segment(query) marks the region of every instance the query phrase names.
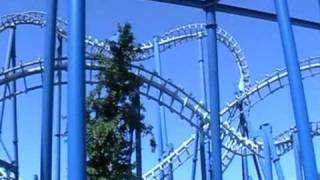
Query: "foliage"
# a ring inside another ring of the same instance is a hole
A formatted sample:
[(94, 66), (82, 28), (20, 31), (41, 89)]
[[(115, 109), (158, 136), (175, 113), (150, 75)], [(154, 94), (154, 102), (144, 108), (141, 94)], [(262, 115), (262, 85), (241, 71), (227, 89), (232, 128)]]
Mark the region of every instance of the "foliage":
[(139, 98), (138, 90), (142, 83), (140, 78), (130, 71), (130, 66), (132, 62), (140, 53), (140, 49), (134, 46), (134, 39), (129, 23), (118, 28), (119, 34), (118, 41), (109, 42), (111, 53), (111, 57), (107, 57), (103, 55), (99, 55), (96, 57), (103, 70), (97, 74), (98, 84), (87, 99), (87, 119), (88, 117), (87, 133), (88, 169), (87, 167), (88, 178), (95, 180), (110, 180), (133, 179), (135, 174), (132, 171), (134, 167), (134, 163), (132, 163), (131, 157), (134, 151), (133, 135), (137, 131), (147, 134), (151, 134), (152, 127), (146, 125), (143, 121), (144, 117), (140, 113), (140, 109), (143, 109), (142, 104), (136, 102)]

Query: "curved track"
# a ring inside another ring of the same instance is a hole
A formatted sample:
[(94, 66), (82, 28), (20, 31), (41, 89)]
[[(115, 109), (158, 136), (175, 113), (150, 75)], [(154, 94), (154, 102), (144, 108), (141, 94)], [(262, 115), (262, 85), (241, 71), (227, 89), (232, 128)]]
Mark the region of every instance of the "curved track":
[[(248, 112), (256, 104), (275, 92), (287, 85), (287, 73), (285, 69), (279, 70), (250, 88), (250, 76), (247, 62), (243, 53), (238, 43), (229, 33), (219, 27), (217, 33), (218, 40), (224, 44), (230, 51), (235, 58), (240, 71), (240, 80), (244, 85), (244, 90), (242, 94), (224, 108), (220, 112), (222, 120), (221, 129), (221, 135), (224, 151), (222, 165), (224, 171), (231, 162), (235, 154), (246, 156), (253, 153), (261, 156), (261, 152), (263, 147), (261, 142), (251, 140), (242, 136), (238, 129), (239, 124), (237, 120), (242, 112)], [(208, 116), (209, 112), (200, 101), (197, 100), (190, 94), (170, 81), (165, 79), (154, 73), (145, 69), (141, 66), (136, 66), (132, 65), (132, 70), (143, 79), (144, 85), (140, 92), (144, 96), (162, 105), (185, 120), (190, 125), (199, 129), (206, 129), (206, 135), (211, 136), (207, 129), (210, 121)], [(0, 74), (0, 88), (12, 81), (17, 81), (20, 85), (20, 89), (15, 92), (9, 92), (9, 94), (0, 100), (3, 101), (15, 95), (23, 94), (42, 87), (42, 81), (37, 84), (31, 84), (27, 79), (36, 76), (42, 77), (42, 72), (43, 68), (41, 59), (22, 64), (12, 68), (3, 70)], [(189, 41), (206, 36), (205, 24), (191, 24), (171, 30), (160, 37), (159, 46), (161, 52), (172, 48)], [(184, 142), (157, 165), (148, 172), (143, 175), (144, 179), (155, 179), (163, 169), (172, 163), (174, 170), (180, 166), (193, 155), (192, 148), (196, 137), (193, 134), (189, 139)], [(34, 25), (42, 27), (45, 26), (44, 13), (40, 12), (24, 12), (1, 17), (0, 28), (0, 33), (8, 28), (14, 28), (19, 25)], [(86, 68), (88, 72), (87, 83), (96, 83), (93, 74), (101, 69), (91, 57), (98, 53), (109, 54), (109, 48), (106, 42), (97, 40), (89, 36), (86, 39), (86, 50), (88, 58)], [(277, 136), (274, 140), (277, 153), (281, 156), (292, 149), (292, 135), (296, 130), (294, 127)], [(311, 77), (320, 73), (314, 70), (320, 68), (320, 58), (310, 58), (301, 63), (301, 70), (304, 78)], [(138, 60), (145, 60), (153, 57), (153, 45), (150, 41), (141, 45), (142, 53)], [(66, 31), (67, 23), (59, 18), (57, 21), (57, 35), (67, 40), (67, 35)], [(311, 123), (313, 137), (320, 135), (320, 123)], [(66, 71), (67, 63), (65, 58), (63, 63), (55, 66), (55, 70), (61, 70)], [(239, 111), (238, 105), (244, 101), (248, 102), (242, 111)], [(197, 122), (199, 118), (206, 123), (204, 127), (199, 127)], [(55, 84), (67, 84), (66, 80)]]

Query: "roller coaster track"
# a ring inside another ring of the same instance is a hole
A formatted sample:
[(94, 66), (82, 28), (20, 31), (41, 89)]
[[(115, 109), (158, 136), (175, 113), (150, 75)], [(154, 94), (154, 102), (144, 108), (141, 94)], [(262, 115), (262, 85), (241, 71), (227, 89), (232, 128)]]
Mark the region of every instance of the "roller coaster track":
[[(263, 147), (261, 142), (255, 142), (241, 135), (237, 128), (238, 124), (234, 123), (241, 113), (247, 112), (256, 104), (268, 96), (287, 85), (287, 73), (285, 69), (280, 70), (251, 87), (248, 66), (244, 55), (238, 43), (229, 33), (219, 27), (217, 33), (218, 40), (224, 44), (232, 53), (240, 70), (240, 79), (244, 84), (245, 88), (244, 92), (221, 111), (222, 124), (221, 125), (222, 132), (221, 136), (225, 150), (223, 154), (223, 170), (225, 170), (231, 162), (235, 154), (243, 155), (256, 154), (260, 155), (261, 151)], [(208, 110), (191, 95), (187, 93), (181, 88), (175, 85), (169, 80), (167, 80), (152, 72), (147, 70), (140, 66), (132, 66), (132, 69), (144, 80), (145, 84), (140, 93), (150, 99), (164, 106), (174, 113), (178, 115), (192, 126), (199, 129), (207, 129), (209, 121)], [(39, 60), (22, 64), (13, 68), (4, 70), (0, 74), (0, 86), (15, 80), (22, 81), (22, 89), (15, 92), (11, 92), (0, 100), (3, 101), (15, 95), (23, 94), (42, 87), (42, 83), (37, 85), (30, 85), (27, 79), (29, 76), (41, 74), (43, 69), (42, 60)], [(205, 24), (190, 24), (170, 31), (161, 36), (159, 43), (161, 52), (179, 45), (188, 41), (206, 36)], [(175, 170), (193, 155), (192, 151), (190, 147), (194, 144), (194, 134), (189, 139), (171, 153), (157, 165), (144, 175), (144, 179), (155, 179), (160, 172), (170, 164), (173, 164)], [(8, 28), (14, 28), (18, 25), (29, 24), (43, 27), (46, 23), (44, 19), (45, 14), (41, 12), (24, 12), (1, 17), (0, 28), (0, 33)], [(296, 130), (294, 127), (277, 136), (274, 140), (277, 152), (281, 156), (292, 149), (292, 135)], [(85, 40), (87, 47), (87, 55), (91, 57), (98, 53), (109, 54), (109, 48), (105, 41), (100, 41), (89, 36)], [(310, 58), (300, 64), (304, 79), (305, 78), (319, 74), (316, 70), (320, 68), (320, 62), (319, 58)], [(153, 46), (152, 42), (142, 43), (141, 48), (143, 52), (138, 60), (144, 60), (153, 57)], [(96, 83), (92, 75), (92, 71), (98, 71), (102, 67), (98, 67), (93, 60), (87, 62), (86, 68), (91, 75), (86, 83)], [(57, 34), (67, 40), (67, 35), (66, 31), (67, 23), (59, 18), (57, 21)], [(316, 123), (311, 123), (312, 135), (317, 137), (320, 133), (319, 121)], [(237, 110), (238, 104), (245, 101), (250, 98), (249, 102), (242, 111)], [(55, 70), (66, 70), (67, 64), (65, 61), (64, 64), (56, 65)], [(203, 127), (197, 126), (197, 119), (201, 119), (208, 123)], [(57, 84), (65, 84), (68, 82), (64, 81), (54, 83)], [(166, 101), (161, 100), (163, 96), (166, 96)], [(158, 78), (161, 83), (156, 82)], [(245, 148), (246, 154), (243, 153)]]
[[(205, 24), (189, 24), (191, 25), (182, 26), (172, 30), (159, 37), (159, 47), (161, 52), (176, 46), (194, 39), (201, 38), (206, 35)], [(249, 71), (246, 59), (238, 43), (229, 33), (222, 29), (223, 28), (218, 27), (217, 32), (217, 39), (225, 45), (230, 51), (235, 58), (240, 72), (240, 79), (239, 83), (243, 84), (241, 91), (245, 91), (249, 89), (250, 81)], [(18, 13), (5, 16), (1, 17), (0, 32), (8, 28), (14, 28), (18, 25), (30, 24), (43, 27), (46, 23), (44, 19), (45, 13), (39, 12), (26, 12), (22, 13)], [(87, 45), (86, 51), (88, 56), (93, 56), (97, 53), (109, 54), (109, 49), (108, 44), (103, 41), (100, 41), (90, 36), (87, 36), (85, 42)], [(142, 49), (143, 53), (137, 60), (144, 60), (153, 57), (153, 43), (149, 42), (142, 44), (140, 48)], [(67, 23), (61, 19), (57, 18), (57, 32), (58, 36), (62, 37), (67, 41), (67, 33), (66, 31)], [(223, 162), (225, 168), (229, 164), (230, 164), (235, 154), (227, 150), (224, 154), (225, 158)], [(248, 102), (246, 99), (244, 102)]]
[[(179, 27), (168, 32), (161, 36), (159, 40), (159, 47), (161, 52), (178, 45), (194, 39), (199, 38), (206, 35), (205, 24), (198, 23), (200, 24), (191, 24), (184, 26)], [(240, 71), (241, 78), (240, 80), (244, 82), (245, 89), (249, 88), (250, 82), (250, 77), (249, 73), (248, 64), (241, 48), (236, 40), (226, 31), (219, 27), (218, 26), (217, 32), (217, 36), (218, 40), (226, 46), (230, 50), (232, 54), (235, 58)], [(44, 27), (46, 23), (45, 18), (45, 13), (37, 11), (30, 12), (25, 12), (12, 14), (1, 17), (0, 28), (0, 32), (1, 32), (8, 28), (13, 28), (19, 25), (34, 25)], [(92, 38), (92, 36), (87, 36), (85, 41), (87, 46), (87, 54), (92, 55), (99, 53), (109, 53), (109, 48), (108, 44), (95, 38)], [(141, 45), (142, 54), (138, 60), (144, 60), (153, 57), (153, 43), (150, 41)], [(67, 22), (59, 18), (57, 20), (57, 34), (67, 40)]]
[[(136, 72), (141, 77), (145, 83), (144, 87), (140, 93), (150, 99), (155, 101), (169, 109), (171, 111), (177, 114), (183, 119), (187, 121), (193, 127), (200, 128), (197, 124), (197, 118), (201, 118), (208, 121), (208, 112), (204, 109), (203, 105), (199, 103), (189, 94), (188, 94), (182, 89), (178, 87), (171, 82), (162, 78), (155, 73), (149, 71), (139, 66), (132, 66), (132, 70)], [(14, 95), (19, 95), (42, 87), (42, 82), (38, 85), (30, 85), (27, 79), (34, 75), (39, 75), (41, 79), (41, 73), (43, 70), (43, 60), (38, 60), (19, 65), (13, 68), (5, 70), (0, 73), (0, 86), (15, 80), (21, 89), (13, 93), (9, 88), (9, 94), (0, 100), (2, 101), (11, 97)], [(229, 143), (223, 148), (228, 148), (228, 152), (230, 151), (236, 154), (241, 154), (243, 147), (247, 147), (251, 151), (258, 151), (255, 149), (254, 143), (243, 137), (232, 127), (226, 121), (222, 125), (222, 138), (230, 136), (229, 138), (233, 143)], [(102, 68), (93, 63), (97, 61), (90, 60), (86, 67), (90, 74), (95, 74), (91, 71), (99, 70)], [(62, 65), (56, 65), (56, 70), (66, 70), (67, 65), (65, 61)], [(160, 96), (166, 96), (171, 99), (168, 101), (162, 101)], [(96, 83), (92, 77), (90, 76), (87, 82), (90, 83)], [(229, 157), (226, 154), (227, 159), (231, 161)], [(158, 78), (161, 80), (159, 84)], [(67, 82), (59, 82), (64, 84)]]
[[(132, 66), (134, 71), (145, 81), (144, 89), (141, 94), (163, 105), (173, 112), (178, 114), (183, 119), (187, 121), (191, 125), (198, 128), (195, 117), (199, 116), (204, 119), (208, 119), (208, 112), (191, 96), (175, 85), (171, 82), (164, 79), (156, 74), (149, 71), (139, 66)], [(32, 75), (41, 75), (42, 69), (42, 60), (38, 60), (27, 63), (18, 65), (17, 67), (5, 70), (0, 73), (0, 86), (14, 80), (19, 81), (20, 79), (23, 88), (14, 93), (9, 91), (9, 95), (3, 97), (0, 101), (10, 98), (13, 94), (17, 95), (25, 93), (42, 87), (41, 83), (38, 85), (28, 85), (27, 78)], [(255, 143), (241, 136), (234, 128), (229, 126), (227, 121), (223, 121), (222, 127), (223, 131), (222, 137), (224, 141), (224, 148), (231, 150), (235, 153), (242, 154), (243, 147), (247, 147), (255, 153), (259, 154), (261, 149), (259, 141)], [(246, 96), (252, 96), (259, 94), (259, 101), (287, 85), (284, 80), (287, 76), (287, 72), (283, 69), (278, 71), (271, 76), (265, 79), (254, 86), (252, 88)], [(152, 169), (156, 170), (164, 168), (169, 162), (172, 163), (176, 161), (182, 164), (186, 159), (190, 158), (191, 154), (189, 150), (191, 145), (193, 144), (194, 138), (190, 138), (186, 142), (156, 166), (158, 167)], [(304, 78), (318, 75), (320, 71), (316, 70), (320, 68), (320, 58), (311, 58), (301, 63), (301, 70)], [(274, 140), (279, 155), (283, 154), (291, 149), (292, 140), (289, 138), (281, 138), (289, 136), (285, 133)], [(238, 97), (236, 100), (221, 111), (221, 117), (236, 107), (236, 103), (246, 97)], [(95, 62), (91, 60), (87, 64), (86, 68), (89, 71), (99, 70), (99, 67), (92, 63)], [(160, 97), (167, 94), (171, 99), (167, 102), (162, 102)], [(56, 70), (61, 69), (66, 71), (66, 63), (60, 65), (56, 65)], [(318, 136), (319, 128), (311, 128), (316, 131), (313, 133)], [(94, 83), (94, 80), (89, 77), (88, 83)], [(186, 109), (188, 109), (193, 113), (186, 115)], [(183, 159), (182, 157), (184, 153), (190, 154)], [(151, 93), (154, 92), (151, 88), (158, 90), (158, 93)], [(158, 83), (157, 78), (161, 79), (162, 83)], [(258, 101), (250, 105), (252, 108)], [(279, 85), (277, 88), (274, 84), (275, 83)], [(157, 174), (155, 171), (151, 174)], [(67, 82), (59, 82), (64, 84)], [(315, 127), (319, 127), (317, 123)], [(261, 93), (263, 90), (264, 94)]]
[[(267, 75), (267, 77), (261, 81), (258, 82), (248, 90), (248, 92), (242, 96), (238, 97), (223, 109), (220, 114), (223, 115), (228, 109), (236, 107), (239, 102), (246, 98), (250, 97), (252, 99), (251, 103), (247, 108), (242, 111), (246, 111), (251, 108), (259, 102), (272, 94), (288, 85), (288, 81), (284, 79), (286, 79), (288, 75), (286, 69), (279, 69), (271, 75)], [(193, 155), (189, 153), (190, 147), (185, 145), (187, 144), (192, 145), (194, 140), (193, 135), (178, 148), (180, 153), (174, 152), (172, 153), (165, 159), (144, 174), (144, 179), (156, 179), (159, 175), (162, 170), (166, 168), (166, 164), (175, 163), (176, 159), (179, 159), (178, 163), (175, 167), (181, 166), (179, 165), (188, 159)], [(274, 138), (274, 142), (276, 149), (277, 154), (281, 156), (293, 149), (293, 135), (296, 131), (296, 127), (288, 129), (282, 133)], [(303, 79), (319, 75), (320, 73), (320, 57), (311, 57), (301, 61), (300, 66), (300, 70), (302, 74)], [(312, 136), (320, 136), (320, 122), (315, 122), (310, 124), (310, 128)], [(226, 154), (223, 154), (223, 166), (223, 171), (225, 171), (229, 164), (228, 157)], [(232, 145), (234, 143), (228, 139), (224, 139), (224, 145), (228, 147), (228, 144)], [(260, 150), (264, 149), (263, 148), (262, 142), (255, 142), (260, 146)], [(244, 112), (238, 111), (233, 118)], [(256, 154), (261, 154), (261, 151), (258, 153)], [(224, 163), (226, 159), (227, 163)]]

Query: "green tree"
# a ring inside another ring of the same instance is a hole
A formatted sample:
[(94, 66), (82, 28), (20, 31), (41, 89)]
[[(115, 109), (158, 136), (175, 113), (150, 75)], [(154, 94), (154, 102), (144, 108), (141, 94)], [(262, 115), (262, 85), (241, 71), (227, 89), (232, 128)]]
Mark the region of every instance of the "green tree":
[[(138, 92), (139, 88), (142, 84), (141, 78), (131, 72), (131, 62), (140, 54), (140, 49), (134, 46), (134, 39), (129, 23), (118, 28), (119, 34), (118, 41), (109, 42), (111, 54), (110, 58), (100, 54), (96, 57), (100, 65), (103, 69), (97, 75), (98, 83), (87, 99), (87, 116), (88, 120), (87, 133), (88, 166), (87, 170), (88, 178), (94, 180), (111, 180), (134, 179), (135, 175), (132, 171), (134, 167), (131, 158), (134, 151), (134, 144), (133, 137), (136, 130), (145, 134), (151, 134), (152, 126), (147, 126), (143, 121), (144, 117), (140, 113), (140, 109), (143, 109), (142, 105), (134, 102), (138, 96)], [(155, 144), (153, 138), (152, 139), (153, 144)]]

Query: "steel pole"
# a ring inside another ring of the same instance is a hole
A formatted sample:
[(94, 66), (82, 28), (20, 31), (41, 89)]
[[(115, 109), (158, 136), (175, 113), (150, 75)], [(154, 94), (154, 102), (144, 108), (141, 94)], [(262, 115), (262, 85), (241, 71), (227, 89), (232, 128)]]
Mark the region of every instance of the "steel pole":
[(52, 140), (53, 118), (53, 109), (54, 73), (55, 44), (56, 19), (57, 11), (57, 0), (49, 0), (47, 6), (47, 21), (45, 29), (45, 44), (46, 46), (44, 54), (43, 86), (42, 99), (42, 118), (41, 141), (41, 161), (40, 180), (52, 180)]
[(86, 180), (86, 131), (85, 108), (85, 47), (84, 43), (85, 35), (85, 0), (69, 0), (69, 37), (68, 52), (69, 56), (68, 71), (68, 180)]
[(261, 132), (262, 130), (262, 135), (264, 147), (263, 150), (264, 158), (263, 169), (265, 180), (271, 180), (273, 179), (272, 170), (271, 154), (269, 144), (268, 138), (268, 134), (270, 130), (269, 125), (267, 124), (263, 124), (265, 125), (260, 126)]
[[(135, 137), (136, 155), (136, 159), (137, 165), (136, 170), (137, 176), (137, 180), (142, 180), (142, 158), (141, 141), (141, 129), (138, 125), (138, 127), (135, 131)], [(139, 89), (138, 87), (134, 94), (133, 101), (132, 99), (135, 110), (135, 115), (134, 115), (136, 123), (141, 123), (140, 104), (140, 100)]]
[(317, 171), (315, 159), (314, 149), (310, 132), (309, 122), (306, 103), (305, 98), (301, 77), (297, 55), (296, 47), (291, 25), (290, 23), (287, 2), (286, 0), (274, 0), (276, 9), (282, 41), (285, 58), (286, 66), (288, 70), (289, 82), (291, 95), (294, 114), (298, 132), (298, 136), (300, 144), (301, 155), (305, 178), (308, 180), (312, 180), (317, 179)]
[(199, 138), (200, 130), (197, 130), (196, 135), (195, 141), (194, 152), (192, 162), (192, 169), (191, 180), (195, 180), (196, 178), (197, 161), (198, 154)]
[[(60, 69), (59, 69), (57, 74), (58, 82), (59, 82), (57, 90), (57, 108), (56, 127), (56, 176), (56, 180), (60, 180), (61, 179), (60, 174), (61, 176), (61, 166), (60, 168), (61, 160), (61, 115), (62, 95), (62, 85), (60, 84), (62, 80), (62, 74)], [(59, 45), (57, 49), (58, 65), (59, 66), (61, 65), (61, 61), (63, 48), (63, 40), (61, 36), (59, 36), (58, 39)]]
[[(13, 95), (12, 99), (13, 121), (13, 140), (14, 158), (14, 165), (16, 166), (17, 170), (15, 173), (15, 179), (19, 180), (19, 162), (18, 143), (18, 127), (17, 110), (17, 106), (16, 87), (16, 82), (15, 79), (12, 83), (12, 87)], [(13, 28), (12, 35), (12, 40), (10, 56), (11, 62), (12, 67), (16, 67), (16, 30), (17, 29)], [(13, 73), (15, 73), (15, 70), (13, 70)]]
[[(164, 110), (161, 104), (158, 110), (157, 127), (157, 142), (158, 160), (159, 162), (163, 159), (164, 151), (163, 132), (163, 128), (164, 124), (163, 125), (164, 119)], [(162, 74), (161, 63), (160, 55), (159, 42), (159, 37), (155, 36), (153, 39), (154, 55), (156, 67), (156, 72), (160, 75)], [(160, 176), (160, 179), (164, 178), (163, 177), (163, 171)], [(161, 97), (160, 97), (161, 99), (163, 98)], [(159, 82), (160, 84), (160, 79)]]
[[(163, 144), (163, 136), (162, 131), (163, 133), (162, 126), (162, 116), (161, 105), (158, 110), (157, 127), (157, 142), (158, 160), (160, 161), (162, 160), (164, 151)], [(153, 39), (154, 55), (156, 67), (156, 71), (160, 76), (161, 72), (161, 66), (160, 57), (159, 44), (158, 44), (159, 39), (156, 35)]]
[(303, 171), (301, 165), (301, 160), (299, 147), (299, 143), (298, 138), (296, 133), (295, 133), (292, 138), (293, 138), (293, 142), (294, 152), (295, 160), (296, 174), (297, 180), (303, 180)]
[[(204, 102), (204, 106), (207, 107), (207, 98), (206, 87), (207, 89), (206, 82), (206, 77), (204, 64), (203, 45), (203, 34), (199, 34), (198, 41), (199, 62), (200, 74), (200, 80), (201, 94), (201, 98)], [(202, 127), (199, 133), (200, 145), (200, 158), (201, 174), (202, 180), (206, 180), (207, 178), (206, 165), (207, 165), (206, 161), (205, 148), (205, 138), (203, 130), (202, 131)], [(201, 128), (203, 125), (202, 120), (200, 123)]]
[(267, 125), (268, 131), (267, 137), (268, 139), (268, 143), (271, 153), (272, 159), (272, 163), (273, 161), (274, 165), (278, 179), (279, 180), (284, 180), (284, 177), (282, 169), (280, 162), (280, 159), (278, 155), (277, 156), (276, 148), (273, 141), (272, 131), (272, 127), (269, 125), (268, 127)]
[(209, 95), (210, 119), (211, 141), (212, 152), (211, 150), (211, 157), (212, 177), (209, 179), (216, 180), (222, 180), (221, 155), (221, 151), (220, 126), (220, 113), (219, 115), (220, 108), (219, 85), (218, 59), (217, 45), (216, 28), (217, 30), (215, 7), (206, 9), (206, 28), (208, 36), (207, 44), (208, 58), (207, 64), (208, 68), (208, 76), (209, 92), (208, 97)]
[[(244, 137), (248, 137), (248, 129), (247, 127), (245, 115), (243, 111), (243, 102), (240, 102), (239, 106), (240, 116), (241, 132), (242, 136)], [(248, 165), (248, 161), (247, 156), (243, 156), (241, 157), (242, 167), (242, 179), (245, 180), (249, 180), (249, 174)], [(246, 149), (244, 149), (244, 152), (246, 152)]]

